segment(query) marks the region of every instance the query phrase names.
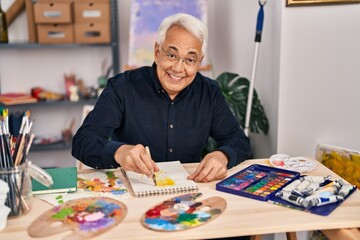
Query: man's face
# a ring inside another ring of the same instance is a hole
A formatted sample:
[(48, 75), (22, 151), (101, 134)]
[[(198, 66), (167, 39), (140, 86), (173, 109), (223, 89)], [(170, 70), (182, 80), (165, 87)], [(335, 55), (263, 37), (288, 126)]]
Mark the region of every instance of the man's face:
[(193, 81), (198, 70), (203, 56), (201, 50), (202, 42), (195, 37), (185, 29), (177, 26), (173, 26), (168, 31), (164, 41), (162, 44), (156, 43), (154, 49), (155, 57), (155, 61), (157, 65), (157, 74), (161, 84), (171, 98), (174, 99), (178, 93), (186, 87)]

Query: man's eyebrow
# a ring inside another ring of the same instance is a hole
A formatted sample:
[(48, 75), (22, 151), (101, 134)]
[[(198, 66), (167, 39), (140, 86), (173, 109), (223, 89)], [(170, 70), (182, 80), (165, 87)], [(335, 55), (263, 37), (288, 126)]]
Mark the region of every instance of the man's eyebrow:
[[(195, 51), (190, 51), (186, 54), (189, 55), (193, 55), (198, 56), (198, 53)], [(178, 52), (178, 49), (177, 48), (173, 46), (170, 46), (167, 48), (175, 51)]]

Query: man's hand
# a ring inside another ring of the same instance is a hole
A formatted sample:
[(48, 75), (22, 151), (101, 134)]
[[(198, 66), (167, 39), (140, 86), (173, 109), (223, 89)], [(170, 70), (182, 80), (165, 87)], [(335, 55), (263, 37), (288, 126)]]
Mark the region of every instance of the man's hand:
[(215, 151), (206, 155), (202, 161), (200, 163), (198, 167), (193, 174), (188, 177), (189, 180), (193, 180), (197, 182), (208, 182), (223, 179), (227, 176), (227, 169), (228, 159), (226, 155), (222, 152), (220, 151)]
[(160, 170), (156, 164), (149, 155), (146, 151), (144, 146), (140, 144), (136, 145), (123, 145), (119, 147), (115, 153), (115, 159), (120, 165), (123, 169), (139, 173), (144, 174), (149, 177), (152, 177), (153, 172), (157, 172)]

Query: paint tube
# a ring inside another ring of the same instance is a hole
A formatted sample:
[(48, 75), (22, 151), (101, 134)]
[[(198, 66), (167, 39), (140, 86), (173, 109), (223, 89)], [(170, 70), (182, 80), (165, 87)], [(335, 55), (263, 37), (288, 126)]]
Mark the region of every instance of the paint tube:
[(304, 196), (308, 196), (315, 192), (319, 187), (320, 184), (317, 182), (313, 182), (309, 184), (306, 188), (301, 191), (301, 195)]
[(325, 197), (318, 197), (310, 199), (309, 204), (312, 207), (317, 206), (315, 207), (323, 206), (328, 204), (335, 203), (341, 201), (345, 200), (344, 199), (343, 197), (336, 195), (331, 195), (333, 196)]
[(283, 187), (283, 191), (291, 192), (292, 191), (300, 184), (301, 184), (302, 181), (304, 181), (304, 177), (301, 177), (297, 179), (292, 182), (284, 188)]
[(312, 196), (317, 197), (326, 197), (337, 194), (337, 193), (339, 189), (341, 187), (334, 184), (333, 185), (320, 189), (316, 190), (312, 195)]
[(311, 183), (311, 181), (307, 178), (305, 177), (304, 181), (300, 182), (302, 183), (298, 185), (292, 192), (292, 193), (296, 195), (303, 196), (301, 192), (308, 187)]
[(344, 198), (354, 189), (355, 189), (356, 186), (354, 186), (350, 184), (343, 184), (345, 185), (341, 186), (340, 191), (339, 189), (338, 195)]
[(304, 177), (305, 179), (302, 183), (293, 190), (293, 193), (300, 196), (308, 196), (310, 195), (319, 188), (320, 184), (331, 178), (331, 176), (329, 175), (325, 177), (321, 176), (306, 176)]
[(305, 176), (305, 178), (309, 180), (311, 182), (315, 182), (320, 184), (326, 181), (327, 180), (328, 180), (332, 177), (329, 175), (325, 177), (321, 176)]
[(294, 204), (298, 206), (305, 207), (306, 209), (309, 205), (309, 201), (301, 197), (295, 195), (290, 192), (285, 192), (283, 191), (278, 193), (277, 192), (276, 196), (279, 197), (284, 200)]

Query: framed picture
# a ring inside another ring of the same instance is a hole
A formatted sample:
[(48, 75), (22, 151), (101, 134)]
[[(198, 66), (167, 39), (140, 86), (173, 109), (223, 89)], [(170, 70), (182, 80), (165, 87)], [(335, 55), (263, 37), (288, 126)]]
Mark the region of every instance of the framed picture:
[(290, 7), (295, 6), (302, 6), (319, 5), (323, 5), (342, 4), (351, 4), (360, 3), (360, 0), (286, 0), (286, 6)]
[(317, 145), (316, 150), (316, 159), (324, 165), (343, 178), (353, 185), (356, 185), (360, 190), (360, 151), (345, 148), (321, 143)]
[[(207, 24), (207, 5), (206, 0), (188, 0), (184, 1), (174, 0), (161, 0), (157, 1), (151, 0), (133, 0), (131, 5), (130, 16), (129, 52), (128, 62), (124, 69), (131, 69), (143, 66), (151, 66), (154, 60), (154, 46), (157, 36), (157, 31), (160, 24), (163, 19), (168, 16), (177, 13), (186, 13), (194, 16), (200, 19)], [(206, 55), (205, 53), (205, 58), (202, 62), (202, 69), (210, 70), (210, 66), (207, 61)]]

